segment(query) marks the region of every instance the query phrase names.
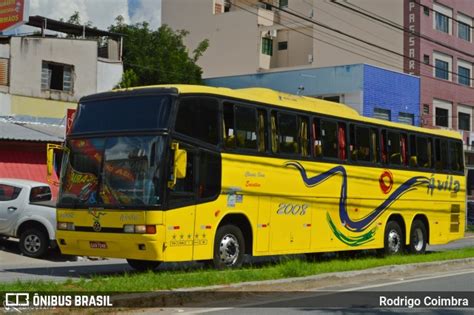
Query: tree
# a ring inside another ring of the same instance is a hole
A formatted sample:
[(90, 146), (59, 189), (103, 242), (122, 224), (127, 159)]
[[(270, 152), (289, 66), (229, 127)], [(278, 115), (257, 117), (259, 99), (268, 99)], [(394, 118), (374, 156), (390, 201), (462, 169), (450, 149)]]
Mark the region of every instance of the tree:
[(168, 26), (164, 25), (156, 30), (152, 30), (147, 22), (143, 22), (130, 25), (124, 23), (124, 18), (120, 16), (116, 18), (116, 23), (109, 28), (109, 31), (122, 34), (124, 35), (123, 44), (123, 52), (124, 74), (119, 85), (121, 87), (128, 87), (140, 85), (169, 84), (201, 84), (202, 69), (196, 63), (208, 47), (209, 44), (207, 39), (199, 43), (194, 51), (190, 55), (183, 41), (188, 32), (184, 30), (174, 31)]

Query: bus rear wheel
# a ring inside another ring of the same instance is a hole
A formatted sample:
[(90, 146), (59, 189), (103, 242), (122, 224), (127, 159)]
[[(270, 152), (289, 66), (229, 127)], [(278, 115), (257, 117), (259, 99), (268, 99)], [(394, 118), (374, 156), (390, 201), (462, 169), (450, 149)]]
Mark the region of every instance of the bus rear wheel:
[(424, 223), (419, 220), (415, 220), (412, 225), (410, 233), (410, 242), (408, 248), (409, 252), (415, 254), (420, 254), (424, 253), (426, 248), (427, 242), (427, 235), (426, 228), (424, 224)]
[(386, 226), (385, 230), (384, 243), (384, 254), (389, 255), (402, 254), (404, 247), (404, 236), (399, 224), (395, 221), (389, 221)]
[(214, 245), (213, 264), (216, 269), (238, 268), (242, 265), (245, 251), (245, 243), (243, 235), (241, 231), (237, 226), (231, 225), (225, 225), (217, 229)]
[(127, 259), (128, 264), (134, 269), (138, 271), (140, 271), (155, 270), (160, 264), (160, 262), (156, 261), (143, 260)]

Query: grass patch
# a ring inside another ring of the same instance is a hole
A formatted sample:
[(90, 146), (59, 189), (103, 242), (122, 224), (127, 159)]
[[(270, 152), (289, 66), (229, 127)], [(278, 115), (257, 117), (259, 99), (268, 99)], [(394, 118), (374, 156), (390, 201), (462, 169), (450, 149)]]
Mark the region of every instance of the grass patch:
[(298, 259), (284, 259), (278, 263), (258, 267), (252, 266), (236, 270), (217, 271), (212, 269), (195, 269), (171, 271), (163, 271), (136, 273), (132, 272), (121, 275), (107, 276), (96, 276), (89, 279), (69, 280), (61, 283), (40, 281), (30, 281), (26, 282), (18, 281), (14, 283), (0, 283), (0, 291), (44, 291), (90, 291), (113, 292), (140, 292), (213, 285), (294, 277), (299, 277), (334, 272), (357, 270), (389, 265), (396, 265), (447, 260), (474, 257), (474, 247), (442, 252), (430, 253), (423, 255), (400, 255), (381, 258), (373, 256), (357, 257), (359, 258), (332, 259), (324, 261), (314, 262)]

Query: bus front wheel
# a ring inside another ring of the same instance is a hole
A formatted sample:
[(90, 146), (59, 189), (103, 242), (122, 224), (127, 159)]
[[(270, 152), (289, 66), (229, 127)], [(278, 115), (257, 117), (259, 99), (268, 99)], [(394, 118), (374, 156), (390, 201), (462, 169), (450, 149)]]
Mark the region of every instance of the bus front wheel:
[(127, 259), (128, 264), (134, 269), (138, 271), (155, 270), (160, 264), (160, 262), (156, 261), (143, 260)]
[(214, 245), (213, 264), (216, 269), (237, 268), (241, 266), (244, 258), (245, 248), (245, 243), (243, 235), (241, 231), (237, 226), (231, 225), (225, 225), (218, 228), (215, 239)]
[(403, 252), (404, 246), (404, 236), (399, 224), (395, 221), (389, 221), (386, 226), (385, 230), (384, 243), (384, 254), (389, 255), (399, 254)]
[(424, 223), (419, 220), (415, 220), (412, 225), (410, 233), (410, 243), (408, 247), (410, 253), (416, 254), (420, 254), (424, 253), (426, 248), (427, 242), (427, 235), (426, 228), (424, 224)]

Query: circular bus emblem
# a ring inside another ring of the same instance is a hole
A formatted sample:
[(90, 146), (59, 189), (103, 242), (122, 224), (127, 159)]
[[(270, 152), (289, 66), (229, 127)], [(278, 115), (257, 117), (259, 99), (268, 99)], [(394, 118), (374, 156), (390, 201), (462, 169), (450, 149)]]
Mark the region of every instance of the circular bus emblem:
[(94, 222), (93, 225), (93, 230), (96, 232), (100, 232), (101, 230), (101, 226), (99, 222)]
[(381, 189), (384, 194), (386, 194), (390, 192), (393, 186), (393, 176), (391, 172), (387, 170), (385, 170), (381, 175), (379, 179), (379, 184)]

